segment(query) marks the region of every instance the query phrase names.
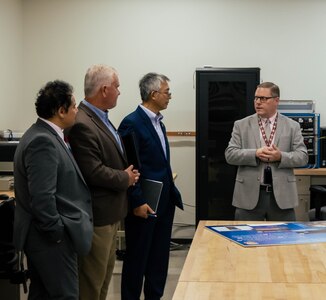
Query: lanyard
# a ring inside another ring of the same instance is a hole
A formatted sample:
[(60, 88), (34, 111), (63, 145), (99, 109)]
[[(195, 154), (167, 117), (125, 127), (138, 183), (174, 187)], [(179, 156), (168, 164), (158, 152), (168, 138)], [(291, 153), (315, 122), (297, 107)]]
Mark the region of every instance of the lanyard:
[[(261, 133), (265, 143), (268, 147), (270, 146), (274, 137), (276, 131), (278, 115), (277, 115), (274, 122), (271, 133), (270, 134), (269, 140), (267, 140), (267, 138), (264, 127), (262, 123), (262, 122), (261, 118), (258, 118), (258, 122)], [(270, 126), (269, 123), (268, 126)]]

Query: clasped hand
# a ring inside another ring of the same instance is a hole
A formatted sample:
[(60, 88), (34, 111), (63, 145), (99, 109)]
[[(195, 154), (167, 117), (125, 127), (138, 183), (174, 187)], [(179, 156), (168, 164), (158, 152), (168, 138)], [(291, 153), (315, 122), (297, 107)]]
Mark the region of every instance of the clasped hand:
[(123, 170), (126, 171), (128, 173), (129, 179), (129, 186), (134, 185), (138, 182), (140, 175), (139, 171), (138, 170), (133, 168), (133, 165), (130, 165), (127, 169)]
[(265, 146), (258, 149), (257, 149), (256, 153), (256, 157), (260, 159), (261, 161), (266, 162), (273, 162), (280, 161), (281, 159), (281, 152), (274, 144), (270, 146)]

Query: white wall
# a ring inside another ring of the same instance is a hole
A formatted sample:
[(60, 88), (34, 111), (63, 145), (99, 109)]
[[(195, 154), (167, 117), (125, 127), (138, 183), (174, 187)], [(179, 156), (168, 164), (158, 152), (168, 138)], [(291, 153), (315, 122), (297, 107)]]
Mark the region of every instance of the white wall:
[[(325, 16), (326, 2), (322, 0), (200, 0), (155, 1), (151, 0), (87, 0), (24, 0), (23, 14), (24, 18), (24, 79), (23, 86), (26, 117), (18, 125), (25, 129), (34, 119), (34, 108), (30, 101), (34, 100), (36, 92), (42, 84), (55, 78), (61, 78), (71, 82), (75, 87), (78, 98), (82, 98), (83, 93), (82, 84), (84, 73), (90, 64), (102, 62), (115, 66), (120, 73), (122, 94), (118, 106), (112, 115), (116, 123), (139, 102), (137, 83), (141, 75), (149, 71), (156, 71), (164, 73), (171, 77), (173, 98), (166, 113), (166, 124), (170, 130), (195, 130), (195, 93), (193, 87), (193, 74), (196, 68), (208, 64), (218, 67), (261, 67), (261, 79), (274, 81), (280, 84), (283, 99), (313, 99), (317, 101), (317, 110), (321, 113), (326, 110), (325, 91), (322, 87), (326, 76), (326, 20)], [(322, 115), (322, 124), (326, 125), (326, 117)]]
[(23, 19), (22, 8), (22, 0), (0, 0), (0, 72), (0, 130), (5, 129), (12, 129), (16, 127), (17, 119), (19, 120), (21, 116), (21, 105), (24, 87), (23, 86), (22, 73), (23, 69), (22, 64), (22, 23)]
[[(120, 74), (121, 92), (118, 105), (110, 115), (117, 126), (123, 116), (133, 110), (139, 102), (138, 81), (141, 76), (151, 70), (167, 74), (171, 79), (172, 100), (167, 111), (163, 111), (166, 127), (171, 131), (195, 131), (195, 91), (193, 85), (193, 76), (196, 68), (208, 65), (219, 67), (261, 67), (261, 80), (274, 82), (280, 85), (282, 99), (312, 99), (316, 101), (316, 110), (321, 113), (321, 124), (326, 126), (326, 91), (324, 87), (326, 76), (326, 17), (326, 0), (178, 0), (55, 0), (21, 0), (23, 4), (22, 19), (18, 1), (7, 1), (5, 7), (10, 13), (0, 10), (0, 22), (5, 24), (5, 29), (0, 27), (0, 34), (14, 39), (5, 48), (7, 54), (0, 57), (0, 62), (5, 64), (6, 69), (15, 64), (9, 75), (2, 72), (0, 85), (2, 94), (1, 100), (8, 104), (5, 115), (1, 107), (1, 127), (13, 126), (11, 120), (18, 107), (24, 116), (14, 123), (16, 129), (25, 130), (35, 119), (34, 106), (35, 94), (45, 82), (58, 78), (63, 79), (74, 85), (77, 98), (82, 99), (84, 74), (88, 66), (94, 63), (107, 63), (117, 68)], [(178, 173), (177, 183), (181, 189), (186, 203), (194, 206), (195, 166), (195, 148), (173, 145), (172, 154), (173, 169)], [(21, 21), (23, 25), (23, 77), (20, 78), (19, 46), (21, 42)], [(182, 222), (194, 222), (194, 208), (186, 208), (190, 210), (181, 216)]]

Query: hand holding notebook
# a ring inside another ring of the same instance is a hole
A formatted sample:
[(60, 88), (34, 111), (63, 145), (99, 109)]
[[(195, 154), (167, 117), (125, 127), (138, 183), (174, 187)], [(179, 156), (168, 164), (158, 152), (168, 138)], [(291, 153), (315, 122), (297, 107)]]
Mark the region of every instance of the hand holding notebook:
[(142, 191), (143, 197), (146, 201), (149, 206), (156, 212), (158, 207), (159, 202), (161, 193), (163, 187), (163, 183), (159, 181), (148, 179), (141, 179), (140, 183)]

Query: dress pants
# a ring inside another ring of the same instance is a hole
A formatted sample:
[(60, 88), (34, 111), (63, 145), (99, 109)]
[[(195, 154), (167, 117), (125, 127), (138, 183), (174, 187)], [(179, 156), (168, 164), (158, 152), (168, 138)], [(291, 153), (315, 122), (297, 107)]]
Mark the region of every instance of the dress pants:
[(79, 278), (80, 300), (105, 300), (107, 295), (109, 285), (112, 275), (115, 263), (116, 253), (116, 240), (117, 230), (120, 222), (110, 225), (94, 227), (93, 237), (91, 251), (87, 256), (79, 257)]
[(48, 241), (45, 234), (38, 231), (32, 224), (25, 245), (25, 252), (27, 259), (27, 263), (30, 274), (31, 283), (30, 283), (28, 299), (31, 300), (78, 300), (78, 283), (77, 260), (77, 255), (74, 250), (70, 239), (66, 233), (65, 233), (61, 242), (57, 243)]
[(129, 214), (125, 220), (126, 252), (123, 264), (121, 290), (122, 300), (139, 300), (142, 290), (144, 281), (144, 294), (146, 300), (159, 300), (163, 295), (168, 270), (171, 234), (175, 208), (176, 207), (170, 203), (163, 214), (158, 211), (158, 217), (149, 217), (145, 219)]
[(254, 209), (250, 210), (242, 209), (240, 208), (236, 208), (235, 215), (235, 220), (252, 221), (296, 221), (295, 213), (293, 208), (287, 209), (280, 209), (276, 201), (274, 194), (272, 189), (269, 190), (262, 186), (260, 190), (258, 203)]

